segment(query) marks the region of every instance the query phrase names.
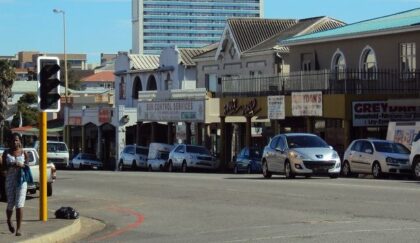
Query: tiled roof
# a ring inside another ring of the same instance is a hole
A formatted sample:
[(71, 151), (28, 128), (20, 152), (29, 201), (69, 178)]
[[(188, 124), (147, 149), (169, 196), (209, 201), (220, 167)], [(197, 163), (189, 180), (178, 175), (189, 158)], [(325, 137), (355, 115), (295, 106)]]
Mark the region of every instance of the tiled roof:
[(351, 24), (338, 28), (330, 30), (315, 33), (302, 36), (291, 38), (287, 40), (283, 41), (283, 44), (290, 44), (323, 40), (333, 38), (344, 38), (358, 35), (363, 34), (380, 33), (383, 31), (390, 31), (398, 29), (411, 27), (420, 25), (420, 8), (411, 10), (373, 19), (363, 21)]
[(291, 19), (271, 19), (249, 18), (230, 18), (227, 22), (234, 38), (241, 53), (246, 51), (254, 47), (264, 41), (270, 38), (291, 27), (297, 23), (297, 20)]
[(137, 70), (154, 70), (158, 68), (159, 66), (159, 55), (141, 55), (131, 54), (127, 56), (129, 57), (129, 58), (132, 63), (132, 69)]
[(218, 49), (216, 44), (212, 44), (201, 48), (180, 48), (178, 49), (181, 55), (181, 61), (184, 65), (188, 66), (192, 66), (195, 65), (195, 62), (191, 59), (197, 56), (212, 50)]
[(273, 49), (274, 47), (280, 51), (288, 52), (288, 48), (282, 48), (277, 45), (281, 41), (294, 36), (298, 36), (304, 34), (317, 32), (325, 29), (332, 28), (336, 28), (343, 25), (345, 23), (326, 17), (317, 17), (298, 20), (296, 24), (265, 41), (261, 43), (246, 52), (254, 52)]
[(98, 72), (92, 75), (86, 77), (81, 80), (83, 82), (114, 82), (115, 78), (113, 71), (101, 71), (103, 72)]

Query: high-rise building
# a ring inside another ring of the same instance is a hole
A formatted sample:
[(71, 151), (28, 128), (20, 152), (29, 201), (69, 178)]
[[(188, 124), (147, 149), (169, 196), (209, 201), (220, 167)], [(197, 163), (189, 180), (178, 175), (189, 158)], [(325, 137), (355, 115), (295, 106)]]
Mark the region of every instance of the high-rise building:
[(227, 19), (233, 17), (263, 17), (263, 8), (264, 0), (132, 0), (132, 53), (141, 54), (160, 54), (161, 49), (175, 45), (181, 48), (195, 48), (204, 46), (219, 41), (224, 29), (225, 24)]

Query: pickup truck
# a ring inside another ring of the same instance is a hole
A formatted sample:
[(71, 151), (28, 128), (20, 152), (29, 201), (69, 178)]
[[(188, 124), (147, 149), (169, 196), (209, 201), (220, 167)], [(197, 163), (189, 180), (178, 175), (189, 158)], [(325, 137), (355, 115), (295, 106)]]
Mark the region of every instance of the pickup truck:
[[(29, 158), (29, 164), (34, 184), (28, 185), (28, 193), (31, 194), (35, 194), (38, 189), (39, 191), (39, 156), (37, 150), (34, 148), (24, 148), (24, 150), (27, 154)], [(47, 163), (47, 196), (52, 196), (53, 190), (53, 189), (52, 185), (56, 178), (56, 169), (54, 164), (52, 163)]]

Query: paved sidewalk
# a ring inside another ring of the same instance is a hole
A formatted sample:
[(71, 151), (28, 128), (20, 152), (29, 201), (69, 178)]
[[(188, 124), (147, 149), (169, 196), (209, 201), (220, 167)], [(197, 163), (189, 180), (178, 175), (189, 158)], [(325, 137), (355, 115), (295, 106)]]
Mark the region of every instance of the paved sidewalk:
[[(88, 236), (89, 234), (102, 229), (104, 226), (103, 224), (94, 220), (82, 217), (76, 220), (56, 219), (54, 213), (55, 210), (50, 209), (48, 213), (48, 219), (45, 223), (39, 220), (39, 208), (37, 207), (38, 203), (28, 202), (27, 200), (23, 213), (23, 221), (21, 227), (22, 236), (16, 236), (9, 231), (8, 229), (5, 210), (6, 210), (6, 203), (0, 201), (0, 242), (70, 242), (79, 240), (83, 237)], [(15, 211), (11, 220), (16, 229)], [(37, 197), (31, 200), (39, 200)], [(86, 232), (87, 229), (92, 232)], [(82, 228), (82, 223), (83, 225), (83, 231)]]

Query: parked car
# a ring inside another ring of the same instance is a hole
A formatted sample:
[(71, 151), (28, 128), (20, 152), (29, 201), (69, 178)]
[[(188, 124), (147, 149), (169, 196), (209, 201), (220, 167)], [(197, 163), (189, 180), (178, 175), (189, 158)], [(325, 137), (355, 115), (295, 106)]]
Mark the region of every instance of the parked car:
[(167, 168), (169, 172), (173, 171), (175, 169), (181, 169), (182, 172), (186, 172), (190, 168), (195, 168), (216, 170), (219, 167), (218, 162), (211, 154), (209, 150), (202, 146), (179, 144), (170, 152), (168, 161)]
[(233, 158), (233, 173), (238, 174), (236, 173), (243, 172), (247, 172), (248, 174), (253, 173), (260, 173), (262, 170), (261, 157), (262, 159), (262, 149), (256, 148), (251, 148), (245, 147), (235, 156)]
[[(40, 181), (39, 174), (39, 166), (40, 160), (39, 155), (36, 149), (34, 148), (24, 148), (23, 150), (27, 153), (29, 165), (33, 179), (34, 184), (28, 184), (28, 186), (27, 190), (29, 194), (35, 194), (37, 190), (39, 190), (40, 187), (39, 182)], [(47, 196), (52, 196), (53, 192), (53, 183), (55, 180), (57, 176), (56, 175), (56, 169), (55, 164), (47, 161), (46, 175), (47, 181)]]
[(297, 175), (302, 175), (308, 177), (312, 175), (328, 175), (332, 178), (337, 178), (340, 171), (340, 159), (338, 153), (321, 138), (316, 135), (308, 133), (288, 133), (286, 134), (280, 134), (274, 137), (264, 149), (262, 161), (262, 170), (265, 178), (270, 178), (274, 174), (284, 174), (288, 178), (293, 178)]
[(157, 171), (155, 170), (163, 171), (165, 168), (165, 164), (167, 163), (169, 156), (169, 154), (173, 147), (173, 145), (166, 144), (162, 143), (150, 143), (149, 147), (149, 151), (147, 160), (148, 168), (149, 171)]
[[(69, 151), (67, 146), (66, 143), (58, 141), (46, 141), (47, 149), (47, 159), (48, 163), (54, 163), (57, 168), (68, 168), (69, 166)], [(38, 151), (39, 154), (39, 141), (36, 141), (34, 148)]]
[(359, 139), (353, 141), (345, 152), (343, 161), (342, 172), (343, 176), (348, 176), (361, 173), (366, 174), (372, 174), (374, 178), (380, 178), (386, 173), (395, 173), (399, 174), (401, 173), (408, 174), (412, 172), (409, 163), (409, 156), (410, 152), (404, 145), (390, 141), (375, 139)]
[(97, 158), (95, 154), (83, 153), (79, 153), (73, 158), (70, 164), (70, 168), (75, 169), (75, 168), (78, 169), (88, 168), (93, 169), (102, 169), (103, 167), (103, 163)]
[(126, 168), (130, 168), (134, 170), (139, 169), (137, 168), (145, 169), (147, 168), (147, 164), (148, 148), (143, 146), (130, 145), (126, 145), (120, 155), (119, 163), (117, 168), (121, 171)]
[(416, 179), (420, 179), (420, 131), (418, 131), (418, 132), (414, 138), (412, 144), (411, 152), (409, 158), (410, 167), (412, 170)]

